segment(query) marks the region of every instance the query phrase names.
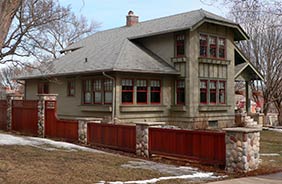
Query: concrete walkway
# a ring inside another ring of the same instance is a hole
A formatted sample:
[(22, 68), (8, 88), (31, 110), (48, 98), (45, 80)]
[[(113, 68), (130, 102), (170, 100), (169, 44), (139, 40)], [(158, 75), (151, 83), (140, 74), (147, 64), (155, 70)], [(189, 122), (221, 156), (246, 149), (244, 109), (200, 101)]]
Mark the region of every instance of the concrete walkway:
[(278, 173), (268, 175), (264, 175), (252, 177), (248, 177), (233, 179), (221, 181), (213, 182), (208, 183), (211, 184), (282, 184), (282, 172)]

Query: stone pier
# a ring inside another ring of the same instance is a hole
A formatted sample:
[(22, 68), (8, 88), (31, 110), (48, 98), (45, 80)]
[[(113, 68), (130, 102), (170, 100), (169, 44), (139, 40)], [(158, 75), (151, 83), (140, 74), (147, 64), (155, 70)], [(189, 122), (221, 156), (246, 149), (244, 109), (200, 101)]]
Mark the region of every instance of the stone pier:
[(261, 128), (244, 128), (238, 127), (236, 128), (229, 128), (223, 129), (226, 131), (226, 135), (225, 139), (226, 141), (226, 171), (229, 172), (247, 172), (258, 169), (259, 164), (260, 134)]

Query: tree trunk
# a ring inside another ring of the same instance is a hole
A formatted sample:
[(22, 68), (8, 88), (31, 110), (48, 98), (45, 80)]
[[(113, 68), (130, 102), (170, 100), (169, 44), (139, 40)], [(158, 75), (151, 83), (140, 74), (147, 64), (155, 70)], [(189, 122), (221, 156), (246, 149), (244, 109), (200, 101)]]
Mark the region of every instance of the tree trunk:
[(22, 1), (23, 0), (0, 0), (0, 50), (3, 47), (5, 39), (7, 35), (13, 18)]
[(282, 104), (280, 104), (278, 111), (278, 123), (281, 127), (282, 125)]

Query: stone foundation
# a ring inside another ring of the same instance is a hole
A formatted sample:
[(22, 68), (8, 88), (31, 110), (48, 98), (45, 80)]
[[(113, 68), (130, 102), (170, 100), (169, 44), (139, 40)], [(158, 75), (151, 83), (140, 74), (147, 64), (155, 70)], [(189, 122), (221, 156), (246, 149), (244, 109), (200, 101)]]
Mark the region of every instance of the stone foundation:
[(259, 154), (260, 142), (259, 144), (260, 138), (260, 133), (261, 129), (257, 128), (241, 128), (237, 127), (239, 128), (230, 128), (224, 129), (226, 132), (226, 171), (229, 172), (247, 172), (258, 169), (259, 164)]

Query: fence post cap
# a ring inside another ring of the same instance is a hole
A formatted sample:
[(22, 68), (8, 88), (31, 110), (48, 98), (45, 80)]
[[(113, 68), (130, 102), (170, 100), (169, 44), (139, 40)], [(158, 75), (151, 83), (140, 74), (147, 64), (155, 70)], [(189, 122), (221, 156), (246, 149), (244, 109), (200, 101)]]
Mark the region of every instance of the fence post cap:
[(260, 127), (244, 128), (246, 127), (236, 127), (232, 128), (224, 128), (223, 130), (227, 132), (241, 132), (245, 133), (258, 132), (262, 131), (262, 128)]
[(164, 125), (167, 123), (163, 122), (133, 122), (137, 125), (142, 125), (153, 126), (160, 125)]

